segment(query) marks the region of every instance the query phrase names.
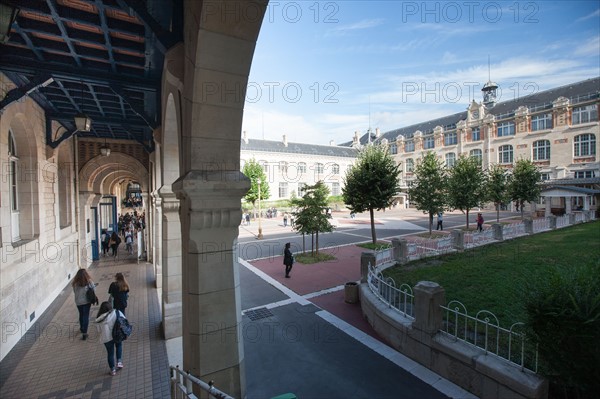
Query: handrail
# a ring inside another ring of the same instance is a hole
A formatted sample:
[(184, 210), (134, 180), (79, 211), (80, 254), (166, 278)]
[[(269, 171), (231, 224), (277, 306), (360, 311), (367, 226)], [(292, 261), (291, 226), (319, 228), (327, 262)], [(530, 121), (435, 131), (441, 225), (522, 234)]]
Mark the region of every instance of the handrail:
[(210, 398), (223, 399), (235, 399), (214, 387), (214, 381), (205, 382), (187, 372), (180, 370), (178, 366), (170, 366), (170, 372), (171, 376), (170, 380), (171, 390), (171, 398), (183, 398), (196, 399), (197, 397), (193, 392), (193, 388), (194, 384), (204, 391), (208, 393)]

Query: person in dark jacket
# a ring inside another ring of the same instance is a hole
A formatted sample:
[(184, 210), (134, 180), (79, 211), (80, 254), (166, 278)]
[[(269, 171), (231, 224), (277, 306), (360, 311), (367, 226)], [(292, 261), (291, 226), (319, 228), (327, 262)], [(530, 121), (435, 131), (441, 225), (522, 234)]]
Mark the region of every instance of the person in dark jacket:
[(128, 295), (129, 291), (129, 286), (122, 273), (117, 273), (115, 276), (115, 280), (109, 287), (108, 293), (112, 296), (113, 300), (113, 308), (120, 311), (125, 315), (125, 310), (127, 306)]
[(285, 245), (284, 254), (283, 264), (285, 265), (285, 276), (286, 278), (290, 278), (290, 274), (294, 262), (294, 258), (292, 253), (290, 249), (290, 243), (286, 243)]

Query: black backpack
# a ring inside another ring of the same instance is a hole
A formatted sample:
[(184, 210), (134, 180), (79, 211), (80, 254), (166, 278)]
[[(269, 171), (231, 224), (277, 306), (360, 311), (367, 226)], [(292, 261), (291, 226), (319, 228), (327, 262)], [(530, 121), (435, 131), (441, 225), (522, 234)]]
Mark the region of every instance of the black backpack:
[(132, 327), (128, 321), (119, 310), (115, 310), (117, 315), (115, 323), (113, 327), (112, 336), (115, 343), (121, 342), (127, 339), (127, 338), (132, 332)]

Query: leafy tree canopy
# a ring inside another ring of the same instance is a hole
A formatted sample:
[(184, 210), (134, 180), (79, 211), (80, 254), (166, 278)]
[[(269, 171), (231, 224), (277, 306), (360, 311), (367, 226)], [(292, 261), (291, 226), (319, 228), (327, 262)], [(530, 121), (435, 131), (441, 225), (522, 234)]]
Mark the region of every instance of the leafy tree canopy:
[(249, 178), (251, 183), (251, 187), (244, 197), (245, 201), (255, 204), (259, 197), (258, 185), (258, 181), (261, 180), (260, 189), (260, 196), (261, 200), (267, 200), (270, 196), (268, 180), (263, 168), (254, 158), (245, 163), (242, 170), (243, 174)]
[(431, 232), (431, 225), (434, 215), (447, 209), (447, 179), (448, 173), (442, 161), (432, 151), (428, 152), (418, 161), (414, 171), (415, 179), (409, 189), (410, 202), (417, 208), (430, 216), (430, 234)]

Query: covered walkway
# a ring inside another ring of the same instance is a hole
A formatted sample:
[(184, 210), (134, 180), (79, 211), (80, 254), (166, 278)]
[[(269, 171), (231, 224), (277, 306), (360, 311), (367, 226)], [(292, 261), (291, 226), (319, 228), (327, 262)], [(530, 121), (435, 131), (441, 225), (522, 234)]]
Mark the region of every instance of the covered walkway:
[[(169, 397), (169, 380), (167, 351), (160, 327), (161, 320), (160, 305), (154, 285), (153, 265), (143, 262), (137, 263), (134, 256), (128, 256), (123, 249), (119, 260), (109, 257), (103, 258), (93, 264), (89, 271), (94, 281), (98, 283), (97, 292), (100, 302), (108, 298), (108, 288), (117, 272), (123, 272), (131, 288), (130, 299), (126, 313), (134, 328), (133, 335), (123, 344), (123, 356), (124, 368), (115, 376), (110, 376), (104, 347), (100, 341), (94, 322), (99, 306), (93, 306), (90, 315), (89, 339), (83, 342), (79, 333), (78, 314), (70, 284), (65, 288), (31, 329), (24, 334), (19, 342), (0, 364), (0, 397), (8, 399), (27, 398), (157, 398)], [(20, 330), (15, 326), (14, 334), (20, 334)], [(7, 328), (3, 333), (9, 333)]]

